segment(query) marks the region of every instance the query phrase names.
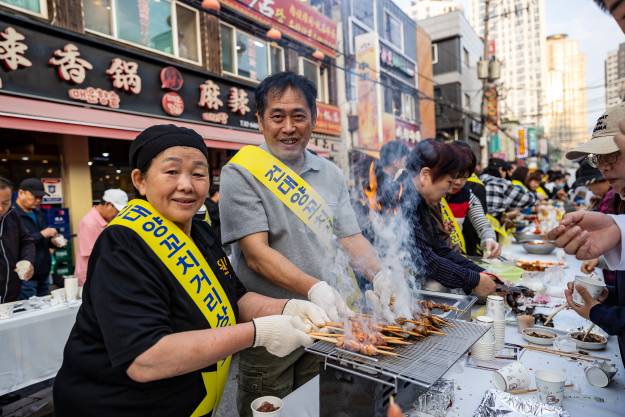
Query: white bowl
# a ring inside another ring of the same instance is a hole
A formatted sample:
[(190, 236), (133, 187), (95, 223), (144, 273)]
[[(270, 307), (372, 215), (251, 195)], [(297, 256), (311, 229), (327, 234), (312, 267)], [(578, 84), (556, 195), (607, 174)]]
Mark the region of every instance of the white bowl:
[[(548, 330), (531, 327), (523, 330), (521, 334), (524, 339), (531, 343), (542, 345), (552, 345), (556, 338), (558, 333)], [(530, 335), (530, 333), (535, 333), (550, 336), (546, 338), (538, 337)]]
[[(281, 413), (283, 402), (280, 398), (273, 396), (264, 396), (256, 399), (250, 405), (253, 413), (253, 417), (280, 417)], [(270, 412), (262, 412), (257, 410), (261, 405), (266, 402), (271, 403), (277, 410)]]
[(603, 342), (600, 343), (596, 342), (582, 341), (575, 338), (574, 335), (581, 333), (585, 333), (580, 331), (577, 331), (569, 333), (569, 337), (574, 341), (578, 349), (595, 350), (600, 350), (605, 348), (607, 344), (607, 337), (603, 336), (596, 333), (592, 333), (590, 334), (603, 339)]

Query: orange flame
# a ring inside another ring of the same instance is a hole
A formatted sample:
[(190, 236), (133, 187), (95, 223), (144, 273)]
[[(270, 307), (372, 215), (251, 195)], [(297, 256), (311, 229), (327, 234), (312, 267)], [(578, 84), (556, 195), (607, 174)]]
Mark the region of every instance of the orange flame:
[(371, 162), (369, 170), (369, 182), (368, 186), (364, 187), (364, 193), (367, 198), (370, 210), (381, 211), (382, 207), (377, 201), (377, 180), (374, 167), (374, 162)]

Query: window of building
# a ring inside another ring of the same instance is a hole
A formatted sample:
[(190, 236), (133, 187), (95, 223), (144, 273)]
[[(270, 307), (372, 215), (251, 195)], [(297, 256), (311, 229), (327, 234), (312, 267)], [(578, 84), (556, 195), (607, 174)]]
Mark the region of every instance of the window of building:
[(0, 4), (13, 8), (17, 10), (31, 14), (37, 15), (41, 17), (47, 18), (47, 0), (0, 0)]
[(470, 57), (469, 53), (467, 49), (463, 47), (463, 62), (466, 67), (470, 67)]
[(401, 95), (401, 117), (406, 120), (412, 121), (416, 121), (417, 117), (416, 116), (417, 113), (416, 108), (416, 103), (415, 96), (411, 94), (403, 93)]
[(328, 72), (327, 68), (323, 68), (317, 63), (311, 60), (301, 57), (299, 59), (299, 74), (311, 81), (317, 89), (317, 97), (318, 101), (328, 103)]
[(274, 44), (268, 42), (236, 29), (232, 26), (222, 23), (220, 25), (220, 34), (222, 69), (225, 72), (256, 81), (260, 81), (270, 74), (284, 70), (284, 53), (282, 48)]
[(389, 41), (393, 45), (403, 51), (402, 34), (403, 30), (401, 21), (393, 15), (386, 10), (384, 13), (384, 27), (385, 39)]
[(364, 28), (352, 21), (351, 24), (352, 37), (351, 40), (351, 50), (354, 55), (356, 53), (355, 44), (355, 38), (358, 36), (369, 32), (368, 30)]
[(437, 64), (438, 62), (438, 48), (437, 44), (432, 44), (432, 62), (433, 64)]
[(374, 7), (373, 0), (351, 0), (351, 4), (352, 16), (359, 20), (373, 30), (375, 28), (374, 21)]
[(147, 0), (140, 2), (134, 2), (123, 0), (83, 0), (86, 30), (127, 42), (142, 47), (196, 63), (200, 63), (199, 26), (199, 18), (198, 11), (177, 1), (169, 0)]

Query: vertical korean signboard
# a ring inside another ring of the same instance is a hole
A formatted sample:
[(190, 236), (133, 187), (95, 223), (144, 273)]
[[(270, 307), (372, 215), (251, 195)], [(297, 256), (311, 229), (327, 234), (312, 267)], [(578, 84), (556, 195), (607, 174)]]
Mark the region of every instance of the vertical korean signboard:
[(518, 132), (517, 156), (517, 158), (525, 158), (529, 155), (527, 141), (525, 129), (519, 129)]
[(382, 141), (382, 120), (381, 116), (382, 102), (381, 103), (382, 96), (381, 85), (378, 83), (380, 70), (379, 58), (380, 54), (378, 37), (376, 33), (372, 32), (359, 35), (355, 37), (356, 60), (358, 70), (357, 91), (358, 102), (357, 105), (359, 125), (358, 128), (358, 142), (355, 146), (367, 149), (376, 150), (380, 148)]

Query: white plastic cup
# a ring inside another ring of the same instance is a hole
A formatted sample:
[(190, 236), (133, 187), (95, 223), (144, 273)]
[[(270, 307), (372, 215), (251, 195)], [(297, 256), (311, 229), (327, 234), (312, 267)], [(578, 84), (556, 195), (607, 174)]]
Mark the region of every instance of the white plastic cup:
[(66, 301), (75, 301), (78, 297), (78, 278), (71, 276), (65, 277), (64, 282), (64, 286), (66, 294)]
[(604, 282), (598, 279), (593, 279), (589, 277), (585, 276), (579, 276), (579, 275), (575, 277), (574, 283), (574, 287), (573, 300), (576, 304), (580, 305), (584, 305), (584, 301), (582, 297), (576, 289), (580, 286), (586, 288), (592, 298), (597, 299), (601, 294), (603, 290), (606, 286)]
[[(264, 396), (256, 399), (251, 403), (251, 407), (253, 415), (253, 417), (280, 417), (281, 413), (283, 402), (280, 398), (273, 396)], [(278, 409), (276, 411), (268, 412), (262, 412), (257, 410), (264, 402), (268, 402)]]
[(503, 297), (496, 295), (488, 295), (486, 302), (486, 314), (492, 318), (496, 321), (501, 321), (505, 320), (505, 310), (504, 301)]
[(8, 319), (12, 317), (13, 316), (14, 302), (12, 302), (8, 303), (0, 304), (0, 320)]
[(26, 272), (30, 269), (31, 264), (29, 261), (25, 260), (21, 260), (16, 263), (16, 272), (18, 276), (21, 280), (25, 280), (25, 276)]
[(59, 248), (62, 248), (66, 246), (68, 242), (66, 238), (61, 234), (56, 234), (52, 239), (52, 243)]
[(560, 371), (546, 370), (540, 370), (535, 373), (536, 386), (539, 396), (540, 402), (547, 404), (561, 406), (564, 398), (566, 374)]
[(51, 291), (51, 292), (53, 304), (57, 305), (62, 304), (66, 302), (66, 292), (65, 288), (61, 288)]
[(499, 389), (503, 391), (509, 391), (529, 388), (530, 382), (530, 374), (526, 367), (521, 363), (516, 361), (498, 370), (493, 372), (493, 384)]

